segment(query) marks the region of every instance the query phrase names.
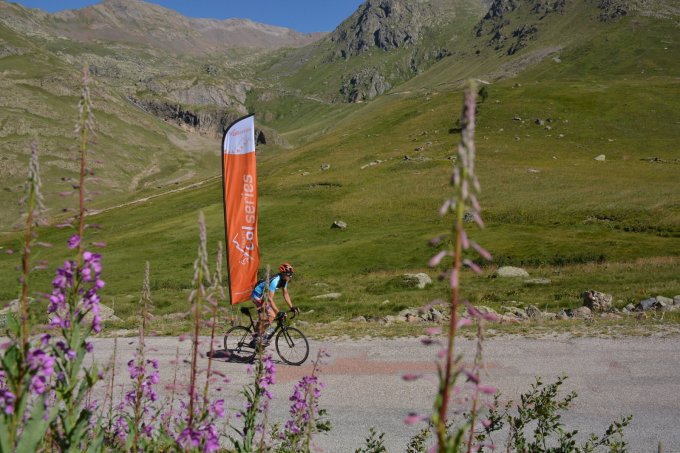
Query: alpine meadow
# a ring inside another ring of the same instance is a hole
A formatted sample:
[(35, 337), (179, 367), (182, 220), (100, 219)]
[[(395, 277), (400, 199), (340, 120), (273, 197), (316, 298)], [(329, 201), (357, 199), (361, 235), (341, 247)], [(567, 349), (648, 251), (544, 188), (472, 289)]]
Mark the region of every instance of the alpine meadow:
[[(196, 413), (209, 425), (225, 414), (218, 401), (198, 397), (198, 334), (221, 338), (232, 325), (248, 321), (226, 298), (212, 305), (222, 275), (210, 278), (215, 253), (225, 243), (220, 138), (237, 118), (254, 113), (258, 188), (258, 227), (262, 277), (289, 261), (296, 267), (290, 290), (301, 317), (293, 321), (311, 340), (408, 337), (441, 335), (449, 340), (447, 367), (439, 367), (440, 391), (433, 417), (427, 419), (440, 451), (491, 451), (475, 430), (485, 395), (494, 394), (480, 382), (483, 335), (663, 336), (680, 334), (680, 0), (367, 0), (331, 32), (306, 34), (241, 19), (194, 19), (144, 0), (104, 0), (94, 6), (52, 14), (0, 0), (0, 309), (0, 325), (28, 351), (28, 333), (39, 335), (55, 324), (50, 295), (56, 267), (78, 253), (74, 269), (105, 268), (91, 283), (107, 315), (86, 336), (140, 336), (130, 373), (140, 382), (129, 427), (137, 427), (145, 395), (143, 379), (158, 380), (158, 362), (145, 361), (144, 337), (192, 334), (194, 364), (186, 411), (190, 435)], [(281, 428), (281, 443), (270, 451), (310, 451), (311, 435), (331, 429), (317, 406), (324, 354), (319, 351), (310, 374), (296, 384), (294, 396), (309, 412)], [(231, 444), (235, 451), (258, 451), (255, 435), (269, 420), (259, 420), (273, 381), (273, 361), (261, 354), (253, 370), (254, 386), (242, 392), (247, 404), (237, 417), (247, 428)], [(475, 383), (472, 405), (461, 428), (446, 417), (449, 393), (458, 377)], [(546, 402), (553, 411), (569, 408), (572, 397), (556, 401), (562, 377), (554, 384), (539, 382), (522, 398), (524, 410)], [(167, 451), (187, 445), (183, 424), (174, 447), (139, 443), (140, 431), (126, 433), (128, 444), (105, 443), (114, 451)], [(454, 354), (454, 335), (479, 339), (479, 356), (470, 375)], [(39, 159), (44, 211), (34, 229), (25, 197), (35, 186), (33, 159)], [(45, 420), (76, 437), (44, 441), (61, 451), (80, 447), (77, 429), (47, 410)], [(507, 451), (601, 451), (596, 449), (530, 449), (535, 432)], [(205, 431), (199, 441), (201, 451), (215, 451), (225, 444)], [(497, 406), (483, 420), (488, 433), (503, 420)], [(27, 308), (30, 329), (21, 330), (11, 314)], [(83, 343), (69, 373), (79, 376), (82, 357), (91, 347)], [(372, 430), (364, 451), (380, 451), (381, 440)], [(62, 320), (63, 337), (81, 339), (79, 330)], [(21, 264), (33, 236), (32, 271)], [(611, 437), (621, 433), (630, 418), (611, 423)], [(95, 366), (84, 371), (90, 390), (98, 371)], [(301, 418), (310, 426), (307, 441), (299, 434)], [(92, 141), (81, 138), (85, 127), (92, 127)], [(83, 117), (83, 98), (93, 118)], [(85, 251), (101, 245), (101, 256)], [(556, 419), (550, 434), (561, 433)]]
[[(152, 279), (158, 315), (184, 311), (196, 212), (203, 209), (211, 239), (216, 242), (224, 228), (218, 164), (221, 128), (246, 111), (254, 112), (261, 131), (258, 152), (262, 262), (272, 265), (283, 259), (298, 263), (297, 302), (313, 322), (346, 321), (361, 315), (378, 318), (440, 298), (448, 284), (436, 281), (424, 291), (414, 291), (397, 283), (403, 272), (425, 271), (423, 257), (433, 250), (427, 240), (448, 226), (436, 213), (459, 139), (458, 108), (462, 82), (470, 77), (482, 80), (477, 122), (478, 174), (485, 191), (479, 196), (488, 228), (479, 233), (495, 257), (481, 276), (469, 276), (467, 297), (497, 310), (509, 300), (554, 311), (579, 306), (581, 292), (594, 288), (613, 295), (619, 308), (646, 298), (680, 293), (680, 207), (678, 200), (680, 101), (677, 5), (670, 2), (603, 2), (573, 0), (553, 3), (497, 1), (488, 6), (471, 1), (394, 2), (390, 7), (369, 1), (331, 33), (303, 47), (276, 49), (225, 49), (228, 58), (218, 58), (214, 46), (202, 46), (203, 55), (153, 40), (129, 42), (114, 33), (111, 16), (126, 26), (136, 14), (147, 18), (151, 30), (169, 23), (177, 29), (188, 19), (144, 2), (107, 1), (74, 14), (55, 16), (1, 2), (2, 84), (2, 227), (8, 231), (20, 223), (18, 206), (31, 140), (39, 144), (50, 223), (57, 224), (74, 201), (58, 193), (71, 190), (76, 169), (70, 136), (77, 98), (79, 66), (88, 62), (94, 76), (92, 94), (98, 133), (94, 147), (93, 211), (87, 221), (103, 226), (91, 234), (107, 238), (107, 299), (116, 301), (116, 314), (124, 325), (135, 326), (136, 296), (144, 261), (155, 263)], [(16, 299), (16, 258), (8, 252), (19, 249), (17, 234), (4, 233), (0, 298), (6, 302)], [(530, 285), (516, 279), (489, 278), (497, 266), (524, 266), (532, 276), (550, 279), (550, 285)], [(60, 243), (71, 233), (47, 228), (39, 234), (45, 242)], [(88, 21), (104, 20), (108, 38), (98, 37)], [(40, 259), (61, 260), (58, 249), (43, 249)], [(340, 291), (341, 298), (317, 301), (312, 296)], [(50, 272), (36, 272), (32, 280), (47, 285)], [(330, 229), (336, 219), (348, 223), (346, 230)]]

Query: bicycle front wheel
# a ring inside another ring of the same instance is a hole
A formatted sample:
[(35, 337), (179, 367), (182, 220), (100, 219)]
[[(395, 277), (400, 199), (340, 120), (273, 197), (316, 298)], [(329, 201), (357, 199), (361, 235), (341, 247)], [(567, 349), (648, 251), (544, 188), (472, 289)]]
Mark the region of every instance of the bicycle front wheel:
[(276, 350), (281, 359), (285, 362), (291, 365), (300, 365), (305, 362), (309, 354), (309, 344), (304, 334), (296, 328), (292, 327), (287, 327), (280, 330), (275, 339)]
[(255, 357), (256, 351), (256, 347), (252, 333), (249, 329), (243, 326), (236, 326), (228, 330), (224, 338), (224, 348), (229, 355), (230, 360), (241, 362), (250, 362)]

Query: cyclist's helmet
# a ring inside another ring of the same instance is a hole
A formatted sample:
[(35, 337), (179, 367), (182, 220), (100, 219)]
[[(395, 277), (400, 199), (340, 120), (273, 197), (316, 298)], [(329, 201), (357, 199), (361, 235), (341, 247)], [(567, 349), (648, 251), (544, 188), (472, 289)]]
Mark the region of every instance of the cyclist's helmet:
[(294, 270), (291, 264), (287, 263), (284, 263), (280, 265), (279, 269), (280, 273), (290, 276), (294, 275)]

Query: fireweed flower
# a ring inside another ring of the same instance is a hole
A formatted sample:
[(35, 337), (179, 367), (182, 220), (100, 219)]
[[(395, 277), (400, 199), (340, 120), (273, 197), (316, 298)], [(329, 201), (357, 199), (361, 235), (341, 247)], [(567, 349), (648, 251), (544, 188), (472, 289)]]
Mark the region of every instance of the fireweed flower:
[(0, 408), (4, 413), (9, 414), (14, 413), (14, 405), (16, 398), (14, 394), (7, 389), (0, 388)]
[(104, 281), (100, 279), (102, 270), (101, 255), (85, 251), (83, 255), (83, 265), (79, 269), (76, 262), (71, 260), (65, 261), (63, 266), (57, 269), (55, 278), (52, 282), (53, 290), (49, 298), (48, 313), (56, 313), (51, 324), (64, 328), (68, 328), (70, 319), (67, 313), (67, 303), (70, 291), (81, 283), (88, 283), (87, 287), (79, 287), (79, 294), (82, 299), (82, 306), (77, 308), (78, 312), (86, 313), (91, 310), (94, 316), (93, 330), (98, 331), (101, 320), (98, 316), (100, 299), (98, 295), (98, 290), (102, 289), (105, 285)]
[(6, 375), (4, 371), (0, 370), (0, 410), (7, 414), (12, 414), (14, 411), (14, 406), (16, 397), (7, 387), (5, 381)]
[[(144, 377), (141, 384), (142, 388), (141, 396), (143, 401), (145, 399), (152, 402), (157, 401), (158, 397), (156, 390), (154, 388), (160, 381), (158, 367), (159, 369), (158, 360), (146, 360), (145, 364), (141, 365), (138, 364), (134, 358), (128, 362), (127, 366), (130, 377), (130, 379), (134, 381), (142, 374)], [(125, 395), (125, 402), (133, 408), (137, 398), (137, 390), (133, 389)], [(147, 365), (151, 366), (150, 372), (147, 371)]]
[(48, 383), (49, 379), (54, 373), (55, 360), (41, 349), (36, 348), (28, 352), (27, 361), (29, 366), (29, 370), (32, 372), (31, 383), (31, 389), (35, 394), (40, 395), (44, 393), (49, 388)]
[(80, 236), (76, 234), (73, 234), (69, 239), (67, 244), (69, 249), (75, 249), (79, 247), (80, 243)]
[(285, 429), (292, 434), (297, 434), (301, 432), (303, 428), (313, 421), (319, 413), (317, 401), (321, 394), (321, 387), (324, 385), (319, 381), (318, 376), (305, 376), (294, 385), (293, 393), (289, 399), (291, 402), (290, 411), (291, 419), (286, 422)]
[(269, 388), (271, 385), (275, 384), (275, 376), (276, 368), (271, 355), (269, 355), (264, 358), (263, 363), (263, 373), (262, 377), (259, 382), (259, 386), (260, 386), (262, 390), (264, 395), (270, 400), (273, 398)]
[(221, 418), (225, 416), (224, 401), (225, 400), (217, 400), (210, 405), (210, 412), (213, 416), (217, 418)]

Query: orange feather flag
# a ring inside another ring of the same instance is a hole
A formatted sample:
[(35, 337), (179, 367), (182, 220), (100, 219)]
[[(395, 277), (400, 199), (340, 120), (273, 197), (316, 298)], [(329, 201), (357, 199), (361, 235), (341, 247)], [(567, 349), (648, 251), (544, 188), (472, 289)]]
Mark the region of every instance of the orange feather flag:
[(258, 216), (257, 203), (257, 183), (254, 120), (254, 115), (249, 115), (234, 122), (225, 132), (222, 143), (225, 232), (227, 247), (227, 263), (229, 278), (229, 292), (232, 305), (249, 300), (251, 291), (257, 281), (257, 273), (260, 262), (257, 227)]

